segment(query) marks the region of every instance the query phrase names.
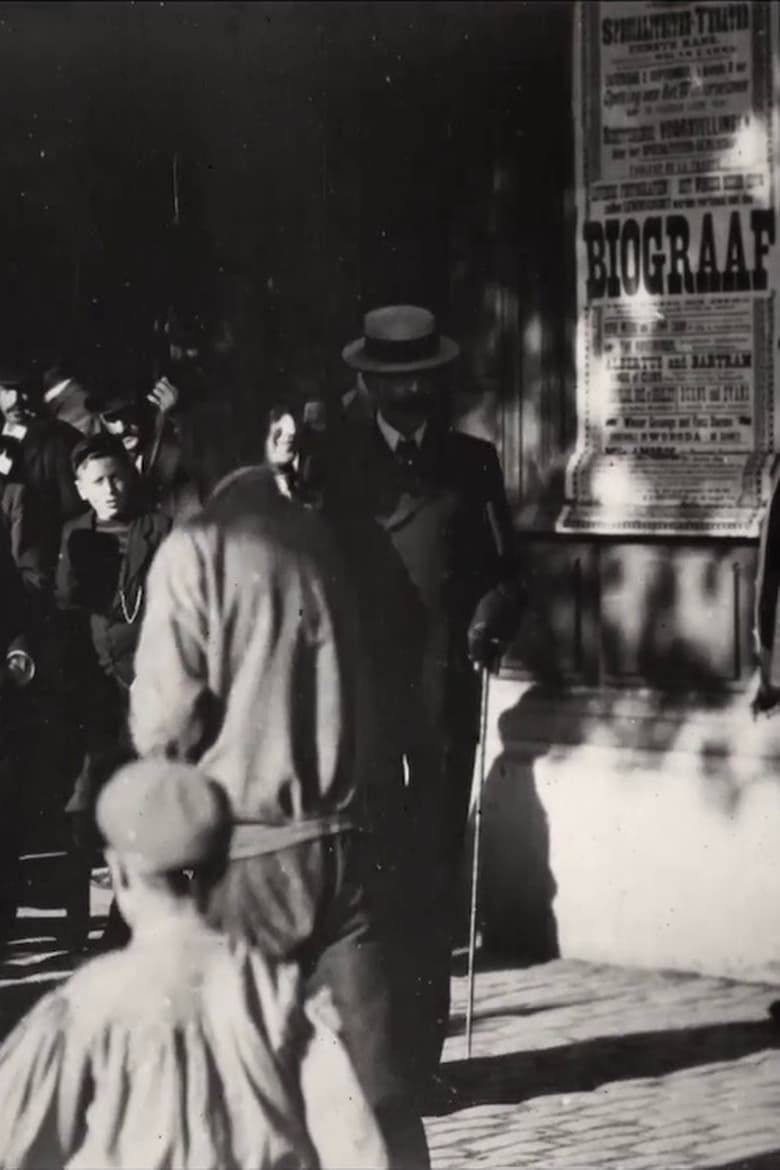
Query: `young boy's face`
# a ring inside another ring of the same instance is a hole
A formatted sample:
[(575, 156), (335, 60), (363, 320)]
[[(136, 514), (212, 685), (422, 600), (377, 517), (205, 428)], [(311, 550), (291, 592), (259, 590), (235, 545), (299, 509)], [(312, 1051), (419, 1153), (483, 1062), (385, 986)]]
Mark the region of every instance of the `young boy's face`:
[(114, 455), (90, 458), (79, 467), (76, 477), (76, 487), (82, 499), (93, 509), (99, 521), (109, 521), (121, 516), (126, 509), (129, 497), (131, 484), (131, 471), (125, 462)]

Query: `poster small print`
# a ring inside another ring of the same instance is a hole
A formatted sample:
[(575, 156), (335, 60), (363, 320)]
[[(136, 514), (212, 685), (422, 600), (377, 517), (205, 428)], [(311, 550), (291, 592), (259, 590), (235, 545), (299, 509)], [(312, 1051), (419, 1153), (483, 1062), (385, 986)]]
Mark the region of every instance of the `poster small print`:
[(577, 203), (577, 444), (567, 470), (565, 506), (557, 524), (561, 531), (756, 536), (780, 441), (775, 407), (777, 379), (779, 245), (776, 218), (777, 96), (772, 61), (777, 38), (777, 6), (770, 3), (661, 3), (613, 1), (578, 5), (575, 42), (575, 123)]

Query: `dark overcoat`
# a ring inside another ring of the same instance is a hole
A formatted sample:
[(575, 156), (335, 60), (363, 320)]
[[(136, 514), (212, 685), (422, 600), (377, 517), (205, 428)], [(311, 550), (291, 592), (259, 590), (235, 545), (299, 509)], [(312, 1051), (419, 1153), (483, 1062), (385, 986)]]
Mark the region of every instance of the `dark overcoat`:
[[(491, 443), (451, 430), (430, 425), (424, 435), (414, 473), (401, 466), (373, 420), (367, 423), (346, 423), (341, 432), (339, 460), (343, 497), (338, 506), (352, 517), (355, 545), (350, 560), (372, 595), (376, 622), (392, 633), (396, 654), (404, 653), (407, 686), (420, 688), (409, 708), (412, 721), (414, 708), (422, 712), (429, 731), (449, 737), (473, 739), (478, 728), (479, 680), (467, 658), (467, 632), (479, 599), (512, 572), (514, 539), (501, 469)], [(375, 529), (369, 549), (361, 536), (372, 522)], [(344, 490), (344, 468), (350, 485)]]

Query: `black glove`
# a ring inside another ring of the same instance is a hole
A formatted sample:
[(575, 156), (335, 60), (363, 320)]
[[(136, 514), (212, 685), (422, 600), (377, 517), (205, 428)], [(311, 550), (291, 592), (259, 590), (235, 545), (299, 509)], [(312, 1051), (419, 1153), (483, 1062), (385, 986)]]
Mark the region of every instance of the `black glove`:
[(501, 584), (487, 593), (478, 604), (468, 630), (467, 638), (469, 659), (477, 666), (489, 669), (494, 668), (517, 631), (525, 598), (525, 587), (519, 582)]
[(767, 682), (762, 681), (759, 685), (750, 705), (751, 711), (754, 719), (763, 714), (766, 714), (775, 709), (780, 703), (780, 690)]

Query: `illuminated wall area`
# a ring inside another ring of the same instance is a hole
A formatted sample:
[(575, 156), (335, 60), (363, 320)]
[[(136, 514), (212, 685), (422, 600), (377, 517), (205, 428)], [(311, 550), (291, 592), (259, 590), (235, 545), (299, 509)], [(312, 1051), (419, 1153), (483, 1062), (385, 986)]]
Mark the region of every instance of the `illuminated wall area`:
[(513, 483), (531, 592), (529, 611), (492, 696), (483, 901), (487, 942), (528, 958), (554, 954), (767, 977), (780, 971), (777, 846), (780, 839), (780, 724), (777, 718), (753, 721), (749, 706), (756, 680), (752, 632), (758, 536), (778, 458), (777, 46), (776, 7), (768, 4), (660, 5), (622, 2), (576, 6), (571, 13), (571, 175), (563, 211), (572, 259), (566, 328), (553, 321), (542, 294), (520, 308), (516, 406), (503, 409), (501, 440)]

